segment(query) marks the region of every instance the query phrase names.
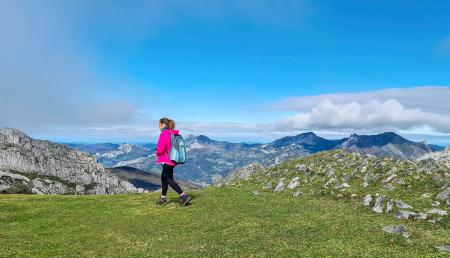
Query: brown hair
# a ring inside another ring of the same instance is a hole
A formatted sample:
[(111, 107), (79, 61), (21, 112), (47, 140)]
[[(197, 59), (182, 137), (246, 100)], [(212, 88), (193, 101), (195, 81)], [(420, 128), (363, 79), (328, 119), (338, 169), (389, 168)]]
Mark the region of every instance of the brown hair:
[(160, 123), (164, 124), (167, 128), (171, 129), (175, 129), (175, 121), (166, 117), (164, 117), (160, 119)]

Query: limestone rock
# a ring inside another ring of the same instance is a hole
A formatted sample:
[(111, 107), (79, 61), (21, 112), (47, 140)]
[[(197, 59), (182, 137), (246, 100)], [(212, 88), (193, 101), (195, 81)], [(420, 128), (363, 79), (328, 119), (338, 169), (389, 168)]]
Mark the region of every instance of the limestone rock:
[(2, 185), (9, 187), (11, 190), (17, 187), (29, 189), (30, 193), (47, 194), (115, 194), (133, 192), (142, 192), (143, 189), (135, 187), (128, 182), (121, 179), (105, 170), (101, 165), (97, 163), (94, 157), (86, 153), (74, 150), (64, 145), (53, 143), (48, 141), (34, 140), (18, 130), (7, 128), (0, 128), (0, 170), (3, 176)]
[(403, 225), (388, 225), (384, 227), (383, 226), (383, 230), (388, 233), (394, 234), (398, 234), (404, 236), (404, 237), (408, 237), (409, 235), (405, 226)]
[(368, 194), (363, 198), (362, 202), (363, 206), (370, 206), (370, 205), (372, 201), (372, 196), (369, 194)]
[(372, 210), (377, 213), (381, 213), (383, 212), (384, 200), (384, 196), (382, 195), (380, 195), (376, 198), (375, 203), (372, 209)]
[(279, 182), (274, 190), (275, 192), (279, 192), (283, 191), (285, 187), (284, 178), (281, 178)]
[(289, 190), (290, 189), (294, 189), (297, 188), (300, 184), (300, 178), (298, 177), (294, 177), (288, 185)]

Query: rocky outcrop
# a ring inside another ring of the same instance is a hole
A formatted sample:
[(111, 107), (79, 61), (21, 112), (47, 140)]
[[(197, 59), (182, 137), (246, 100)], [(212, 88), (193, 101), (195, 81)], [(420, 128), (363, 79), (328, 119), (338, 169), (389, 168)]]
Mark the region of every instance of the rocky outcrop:
[(5, 193), (25, 193), (48, 194), (116, 194), (142, 191), (128, 182), (121, 180), (116, 176), (106, 171), (101, 165), (97, 163), (94, 157), (86, 153), (74, 150), (64, 145), (53, 143), (48, 141), (34, 140), (18, 130), (3, 127), (0, 131), (0, 190)]
[(446, 166), (450, 167), (450, 147), (448, 147), (444, 149), (444, 150), (436, 152), (430, 153), (428, 153), (418, 158), (417, 160), (425, 160), (430, 159), (434, 160), (439, 163), (445, 164)]

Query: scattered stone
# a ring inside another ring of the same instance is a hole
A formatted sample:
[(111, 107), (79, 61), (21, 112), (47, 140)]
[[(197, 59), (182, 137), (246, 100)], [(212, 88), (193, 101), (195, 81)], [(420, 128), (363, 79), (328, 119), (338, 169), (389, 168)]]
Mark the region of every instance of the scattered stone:
[(412, 209), (413, 207), (411, 205), (407, 204), (400, 200), (395, 200), (396, 207), (402, 209)]
[(332, 184), (338, 180), (336, 178), (332, 178), (322, 187), (327, 188)]
[(404, 185), (405, 184), (404, 180), (399, 178), (395, 178), (394, 180), (393, 178), (393, 182), (398, 183), (396, 184)]
[(440, 202), (438, 201), (436, 201), (431, 204), (433, 205), (431, 206), (436, 207), (440, 205)]
[(443, 245), (441, 246), (436, 246), (437, 249), (444, 252), (449, 252), (450, 250), (450, 245)]
[(301, 193), (301, 191), (298, 191), (294, 193), (293, 196), (295, 198), (297, 198)]
[(331, 176), (335, 175), (335, 172), (329, 168), (328, 167), (325, 173), (325, 174), (327, 177), (331, 177)]
[(383, 182), (380, 182), (385, 184), (389, 182), (395, 177), (398, 175), (395, 174), (393, 174), (383, 180), (381, 181)]
[(369, 185), (368, 182), (364, 181), (362, 184), (363, 187), (367, 187)]
[(430, 219), (429, 222), (432, 223), (436, 223), (440, 222), (442, 218), (438, 217), (437, 217)]
[(394, 205), (394, 200), (391, 199), (387, 204), (386, 211), (386, 213), (388, 213), (392, 212)]
[(436, 208), (434, 208), (429, 210), (428, 209), (427, 213), (432, 214), (436, 214), (441, 216), (445, 216), (448, 215), (448, 212), (444, 210)]
[(284, 181), (283, 182), (284, 178), (281, 178), (279, 182), (274, 190), (276, 192), (280, 192), (284, 190), (285, 186)]
[(375, 203), (372, 209), (372, 210), (377, 213), (381, 213), (383, 212), (384, 200), (384, 196), (382, 195), (380, 195), (376, 198)]
[(385, 185), (382, 187), (388, 190), (394, 190), (395, 188), (396, 187), (390, 184), (386, 184), (388, 185)]
[(417, 213), (416, 213), (414, 217), (416, 220), (426, 220), (428, 216), (428, 214), (421, 212)]
[(290, 189), (294, 189), (300, 185), (300, 180), (299, 182), (300, 178), (298, 177), (294, 177), (288, 185), (289, 190)]
[(448, 187), (437, 195), (436, 198), (441, 200), (445, 200), (449, 199), (450, 195), (450, 187)]
[(431, 196), (431, 194), (430, 193), (426, 193), (422, 195), (422, 198), (430, 198)]
[(271, 190), (273, 186), (272, 185), (270, 182), (268, 183), (266, 183), (263, 187), (263, 189), (270, 190)]
[(388, 225), (384, 227), (383, 226), (383, 230), (388, 233), (394, 234), (398, 234), (403, 236), (404, 237), (408, 237), (409, 235), (405, 226), (403, 225)]
[(296, 166), (294, 167), (296, 167), (298, 171), (306, 171), (307, 170), (307, 166), (303, 164), (296, 164)]
[(398, 212), (397, 210), (396, 217), (398, 219), (407, 219), (411, 218), (416, 215), (416, 213), (411, 211), (403, 210), (399, 210)]
[(357, 194), (353, 193), (352, 195), (351, 193), (351, 198), (353, 198), (357, 197)]
[(363, 206), (370, 206), (370, 205), (372, 201), (372, 196), (369, 194), (368, 194), (363, 198), (362, 202)]

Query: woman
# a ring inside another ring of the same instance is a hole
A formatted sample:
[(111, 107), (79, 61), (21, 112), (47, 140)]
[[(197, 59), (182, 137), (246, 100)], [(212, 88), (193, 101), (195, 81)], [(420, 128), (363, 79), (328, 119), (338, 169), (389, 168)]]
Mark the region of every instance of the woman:
[(181, 200), (181, 204), (185, 206), (188, 204), (191, 199), (181, 188), (174, 180), (173, 176), (173, 172), (174, 168), (177, 164), (169, 158), (169, 154), (171, 149), (171, 134), (179, 135), (179, 131), (175, 130), (175, 122), (166, 117), (160, 119), (159, 126), (161, 132), (158, 140), (156, 152), (157, 159), (156, 164), (162, 164), (162, 171), (161, 175), (162, 187), (162, 193), (160, 198), (157, 204), (161, 205), (165, 205), (167, 202), (167, 197), (166, 197), (169, 184), (179, 195)]

